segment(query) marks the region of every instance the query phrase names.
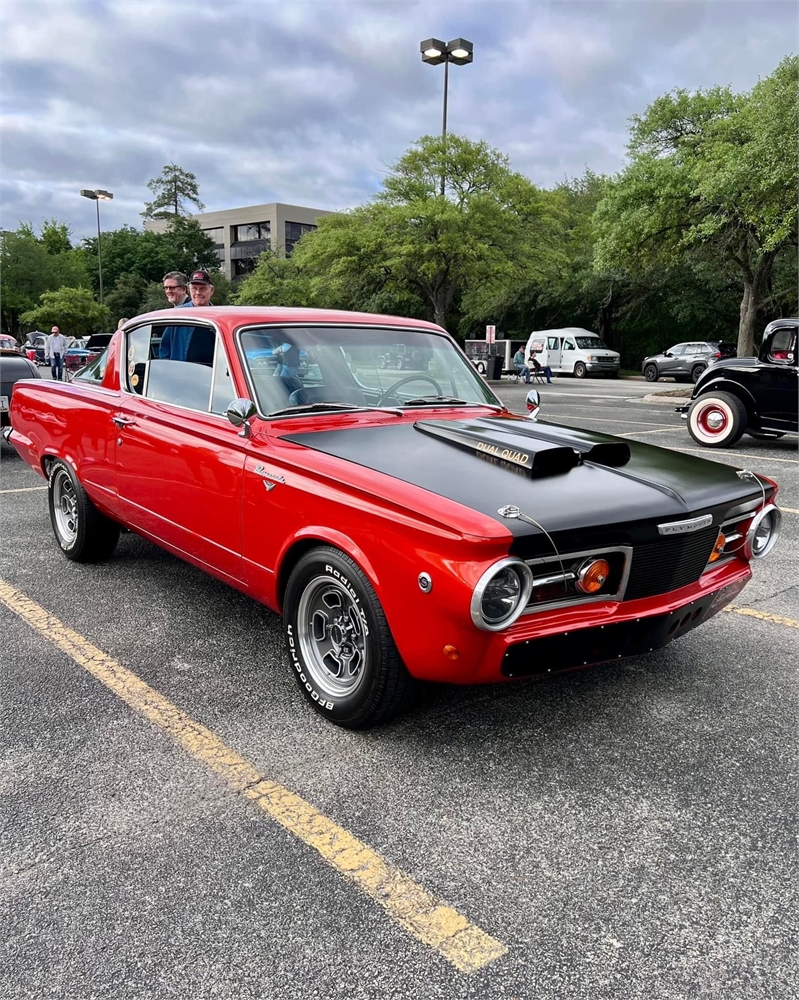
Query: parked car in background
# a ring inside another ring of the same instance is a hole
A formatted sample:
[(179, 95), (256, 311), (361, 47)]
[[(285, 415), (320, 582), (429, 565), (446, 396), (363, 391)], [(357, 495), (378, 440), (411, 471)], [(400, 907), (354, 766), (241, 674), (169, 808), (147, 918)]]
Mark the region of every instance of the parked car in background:
[(687, 421), (689, 432), (696, 442), (707, 447), (727, 447), (735, 444), (745, 433), (755, 438), (774, 439), (799, 430), (797, 412), (799, 405), (797, 354), (797, 334), (799, 330), (799, 319), (787, 318), (773, 321), (765, 329), (759, 354), (756, 358), (736, 358), (718, 362), (701, 374), (695, 386), (689, 403), (675, 408)]
[(25, 354), (28, 359), (39, 365), (43, 365), (47, 362), (45, 356), (47, 335), (39, 331), (35, 331), (29, 334), (23, 349)]
[(67, 370), (74, 371), (81, 368), (95, 360), (101, 352), (100, 350), (92, 350), (73, 345), (69, 345), (64, 354), (64, 364)]
[(525, 350), (526, 361), (534, 351), (540, 365), (550, 368), (554, 375), (572, 375), (576, 378), (585, 378), (591, 375), (605, 375), (611, 378), (618, 378), (620, 367), (620, 354), (607, 347), (598, 334), (581, 328), (564, 328), (532, 332), (528, 338)]
[(658, 354), (647, 357), (642, 363), (642, 373), (647, 381), (655, 382), (664, 377), (671, 377), (680, 382), (696, 381), (705, 369), (717, 361), (736, 356), (737, 348), (735, 344), (712, 341), (703, 342), (687, 342), (676, 345)]
[(394, 367), (398, 370), (427, 370), (430, 359), (422, 348), (410, 346), (403, 343), (391, 344), (385, 352), (379, 356), (378, 363), (381, 368), (390, 368)]
[(20, 354), (18, 350), (0, 347), (0, 426), (7, 426), (9, 422), (9, 410), (15, 387), (20, 379), (41, 378), (35, 363)]
[[(415, 679), (472, 685), (549, 674), (659, 649), (711, 618), (737, 596), (751, 576), (750, 561), (768, 554), (780, 532), (776, 484), (766, 477), (741, 478), (733, 467), (642, 443), (511, 414), (443, 329), (420, 320), (311, 309), (219, 307), (188, 309), (179, 319), (206, 348), (207, 363), (159, 359), (156, 343), (176, 318), (172, 309), (138, 316), (115, 334), (107, 351), (68, 382), (21, 382), (12, 397), (10, 442), (48, 485), (50, 517), (57, 544), (68, 559), (85, 563), (111, 556), (124, 525), (282, 614), (289, 664), (302, 695), (326, 720), (356, 729), (390, 718), (408, 705)], [(265, 348), (288, 339), (316, 359), (306, 378), (282, 379), (258, 362)], [(411, 357), (416, 350), (429, 359), (428, 370), (402, 373), (380, 367), (400, 335)], [(532, 389), (526, 401), (534, 416), (541, 400)]]
[(12, 350), (18, 353), (22, 353), (22, 349), (15, 337), (5, 334), (0, 334), (0, 349)]

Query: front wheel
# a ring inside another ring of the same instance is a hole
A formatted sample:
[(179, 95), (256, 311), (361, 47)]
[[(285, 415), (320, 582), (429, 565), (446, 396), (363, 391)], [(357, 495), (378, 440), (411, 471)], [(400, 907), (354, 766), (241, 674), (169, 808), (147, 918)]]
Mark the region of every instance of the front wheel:
[(120, 532), (120, 526), (100, 512), (88, 496), (70, 466), (61, 460), (55, 460), (51, 466), (48, 484), (48, 499), (51, 522), (57, 542), (67, 558), (77, 562), (97, 562), (109, 557), (116, 546)]
[(587, 375), (587, 369), (584, 363), (580, 362), (575, 363), (573, 373), (576, 378), (584, 379)]
[(413, 695), (414, 682), (401, 660), (379, 601), (369, 581), (354, 561), (337, 549), (324, 546), (311, 550), (302, 557), (289, 578), (284, 601), (284, 619), (288, 650), (296, 680), (304, 696), (316, 711), (335, 724), (352, 729), (363, 728), (389, 720), (404, 709)]
[(725, 391), (698, 397), (690, 406), (687, 419), (689, 432), (697, 443), (710, 447), (728, 447), (734, 445), (741, 437), (746, 429), (747, 417), (745, 406), (737, 397)]
[(658, 381), (659, 376), (657, 367), (653, 364), (650, 364), (645, 367), (644, 372), (644, 376), (647, 382), (654, 382)]

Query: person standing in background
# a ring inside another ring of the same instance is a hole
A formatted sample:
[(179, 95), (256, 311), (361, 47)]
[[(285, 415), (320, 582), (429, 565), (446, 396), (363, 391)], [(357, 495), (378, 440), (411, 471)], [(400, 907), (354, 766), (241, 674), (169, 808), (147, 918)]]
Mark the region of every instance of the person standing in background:
[(63, 380), (64, 362), (64, 354), (67, 346), (65, 337), (61, 334), (58, 326), (53, 326), (50, 335), (46, 340), (45, 355), (50, 364), (52, 378), (55, 380)]

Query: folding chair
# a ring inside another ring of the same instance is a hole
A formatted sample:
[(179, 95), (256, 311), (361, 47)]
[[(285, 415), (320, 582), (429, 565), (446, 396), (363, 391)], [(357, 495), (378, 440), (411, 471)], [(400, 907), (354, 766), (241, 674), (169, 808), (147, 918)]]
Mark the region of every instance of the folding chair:
[(541, 384), (545, 384), (545, 381), (543, 369), (538, 369), (530, 368), (531, 378), (531, 382)]

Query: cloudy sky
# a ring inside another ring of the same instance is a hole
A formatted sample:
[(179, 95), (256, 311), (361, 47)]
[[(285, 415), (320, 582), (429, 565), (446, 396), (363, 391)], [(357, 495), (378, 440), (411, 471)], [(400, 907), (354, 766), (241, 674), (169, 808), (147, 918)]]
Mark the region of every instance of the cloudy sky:
[(449, 128), (473, 139), (484, 139), (510, 156), (512, 165), (544, 188), (585, 170), (612, 173), (623, 167), (629, 117), (672, 88), (699, 89), (721, 84), (745, 92), (799, 48), (795, 2), (674, 0), (572, 2), (520, 0), (348, 0), (309, 2), (280, 0), (5, 0), (0, 5), (0, 88), (3, 128), (0, 150), (0, 227), (7, 229), (52, 217), (68, 222), (76, 239), (95, 232), (95, 208), (77, 193), (83, 187), (113, 190), (114, 201), (101, 206), (103, 229), (138, 224), (149, 180), (171, 161), (195, 173), (208, 211), (276, 201), (328, 209), (351, 208), (373, 195), (387, 169), (416, 138), (441, 129), (443, 68), (423, 65), (418, 51), (421, 39), (466, 37), (475, 43), (474, 64), (450, 69)]

